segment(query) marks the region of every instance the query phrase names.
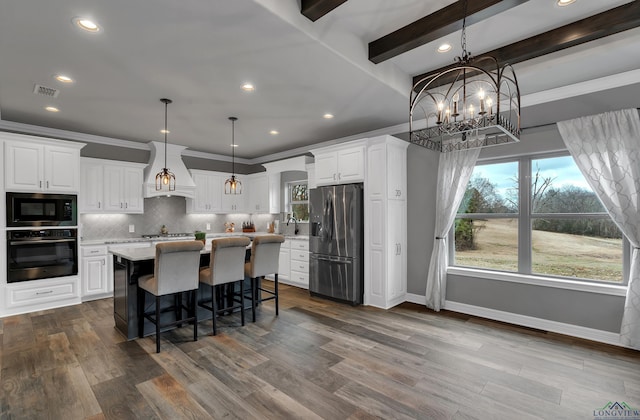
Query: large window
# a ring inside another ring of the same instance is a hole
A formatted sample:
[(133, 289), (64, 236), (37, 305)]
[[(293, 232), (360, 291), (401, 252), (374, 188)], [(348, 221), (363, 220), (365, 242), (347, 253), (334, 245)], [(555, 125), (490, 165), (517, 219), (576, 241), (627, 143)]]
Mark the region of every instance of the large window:
[(309, 221), (308, 188), (307, 181), (299, 181), (288, 183), (288, 213), (299, 221)]
[(453, 233), (455, 245), (454, 265), (550, 276), (567, 277), (619, 283), (623, 283), (623, 238), (570, 156), (552, 156), (482, 164), (476, 166), (457, 215)]

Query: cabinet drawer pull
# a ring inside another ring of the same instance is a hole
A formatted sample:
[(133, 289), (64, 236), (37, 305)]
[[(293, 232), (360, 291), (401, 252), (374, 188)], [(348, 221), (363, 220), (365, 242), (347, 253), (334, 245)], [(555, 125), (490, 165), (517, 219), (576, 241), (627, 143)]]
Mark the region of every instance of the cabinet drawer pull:
[(49, 189), (49, 181), (46, 181), (46, 188)]
[(53, 293), (53, 290), (48, 290), (50, 291), (40, 292), (36, 292), (36, 295), (40, 295)]

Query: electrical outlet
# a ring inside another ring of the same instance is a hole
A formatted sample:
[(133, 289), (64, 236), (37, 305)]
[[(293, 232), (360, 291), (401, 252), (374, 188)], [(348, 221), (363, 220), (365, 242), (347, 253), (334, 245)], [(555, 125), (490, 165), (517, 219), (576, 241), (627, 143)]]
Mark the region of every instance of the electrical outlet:
[(206, 230), (210, 230), (211, 229), (211, 225), (210, 223), (206, 223)]
[(135, 231), (135, 225), (131, 224), (129, 226), (129, 233), (134, 233)]

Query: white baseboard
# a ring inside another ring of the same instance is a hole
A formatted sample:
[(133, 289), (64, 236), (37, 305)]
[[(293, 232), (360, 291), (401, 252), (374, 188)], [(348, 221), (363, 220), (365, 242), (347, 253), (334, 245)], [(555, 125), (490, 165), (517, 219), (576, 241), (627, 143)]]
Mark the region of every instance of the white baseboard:
[[(627, 347), (620, 343), (620, 334), (616, 333), (605, 331), (554, 321), (523, 315), (487, 308), (455, 302), (445, 300), (444, 309), (489, 319), (542, 330), (590, 340), (622, 347)], [(406, 294), (406, 301), (412, 303), (426, 305), (426, 297), (421, 295), (413, 294)]]

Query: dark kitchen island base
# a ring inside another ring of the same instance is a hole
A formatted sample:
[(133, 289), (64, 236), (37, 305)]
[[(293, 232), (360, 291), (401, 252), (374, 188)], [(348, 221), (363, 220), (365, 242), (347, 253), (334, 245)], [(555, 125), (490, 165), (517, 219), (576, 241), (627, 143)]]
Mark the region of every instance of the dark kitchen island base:
[[(130, 340), (139, 338), (137, 309), (138, 279), (141, 275), (154, 273), (154, 259), (136, 260), (130, 260), (114, 254), (114, 317), (116, 329)], [(209, 305), (211, 301), (211, 287), (201, 284), (198, 293), (198, 300), (205, 300)], [(197, 312), (198, 321), (212, 319), (212, 312), (199, 306)], [(145, 319), (143, 336), (155, 334), (155, 325)], [(176, 320), (176, 314), (172, 311), (162, 313), (161, 318), (163, 323), (168, 323)], [(155, 298), (146, 293), (145, 302), (145, 308), (148, 312), (155, 306)], [(161, 299), (162, 308), (168, 308), (174, 305), (174, 296), (166, 296)], [(201, 255), (201, 266), (207, 266), (209, 262), (209, 253)], [(245, 309), (251, 309), (251, 301), (245, 298)], [(245, 289), (250, 287), (249, 279), (245, 279)], [(184, 293), (183, 299), (188, 299), (188, 294)], [(223, 305), (220, 300), (218, 305)]]

